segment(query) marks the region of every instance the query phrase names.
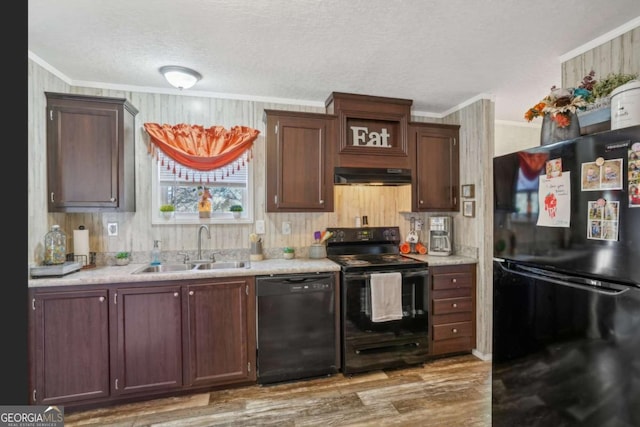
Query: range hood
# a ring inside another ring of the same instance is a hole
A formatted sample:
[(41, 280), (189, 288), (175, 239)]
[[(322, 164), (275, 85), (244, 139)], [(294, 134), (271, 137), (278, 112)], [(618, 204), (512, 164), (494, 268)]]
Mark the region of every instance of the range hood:
[(411, 184), (411, 170), (400, 168), (376, 168), (354, 167), (336, 167), (334, 171), (334, 185), (379, 185), (394, 186)]

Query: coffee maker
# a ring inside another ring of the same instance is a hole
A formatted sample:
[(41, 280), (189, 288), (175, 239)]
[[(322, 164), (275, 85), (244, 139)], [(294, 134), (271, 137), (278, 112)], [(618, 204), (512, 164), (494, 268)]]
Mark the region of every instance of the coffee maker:
[(428, 224), (428, 255), (447, 256), (452, 253), (452, 218), (449, 216), (436, 216), (432, 217), (429, 217)]

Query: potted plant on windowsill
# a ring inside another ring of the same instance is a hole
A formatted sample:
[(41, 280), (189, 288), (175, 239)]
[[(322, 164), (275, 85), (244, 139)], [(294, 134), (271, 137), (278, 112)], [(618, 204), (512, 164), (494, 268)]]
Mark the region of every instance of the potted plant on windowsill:
[(283, 255), (284, 259), (293, 259), (295, 255), (295, 251), (294, 248), (290, 247), (284, 247), (283, 250)]
[(130, 261), (130, 253), (126, 251), (122, 251), (115, 254), (115, 264), (121, 266), (128, 265)]
[(232, 205), (229, 209), (233, 214), (234, 218), (239, 219), (243, 210), (243, 207), (240, 205)]
[(169, 220), (173, 218), (175, 210), (175, 206), (172, 204), (165, 204), (160, 206), (160, 209), (161, 213), (165, 220)]

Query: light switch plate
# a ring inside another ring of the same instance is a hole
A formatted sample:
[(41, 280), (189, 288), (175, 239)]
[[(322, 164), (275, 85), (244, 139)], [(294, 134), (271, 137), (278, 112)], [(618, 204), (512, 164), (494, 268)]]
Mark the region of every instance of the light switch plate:
[(256, 220), (255, 223), (255, 230), (256, 234), (265, 234), (265, 224), (264, 220)]

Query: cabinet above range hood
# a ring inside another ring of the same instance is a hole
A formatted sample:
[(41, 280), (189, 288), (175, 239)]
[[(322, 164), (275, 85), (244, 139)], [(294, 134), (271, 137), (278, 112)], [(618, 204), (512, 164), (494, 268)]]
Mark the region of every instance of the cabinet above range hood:
[(395, 186), (411, 184), (411, 170), (402, 168), (376, 168), (354, 167), (336, 167), (334, 170), (334, 185), (364, 185)]

